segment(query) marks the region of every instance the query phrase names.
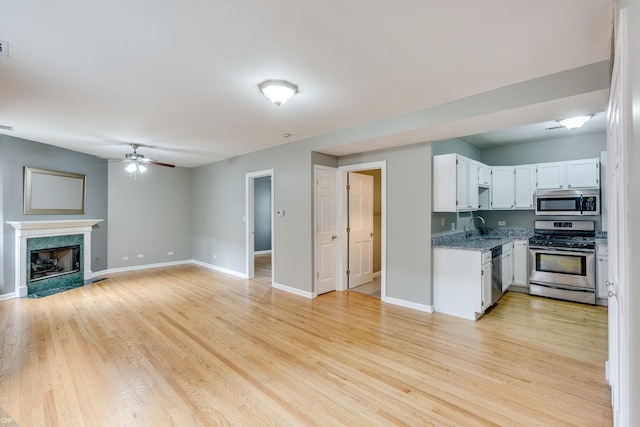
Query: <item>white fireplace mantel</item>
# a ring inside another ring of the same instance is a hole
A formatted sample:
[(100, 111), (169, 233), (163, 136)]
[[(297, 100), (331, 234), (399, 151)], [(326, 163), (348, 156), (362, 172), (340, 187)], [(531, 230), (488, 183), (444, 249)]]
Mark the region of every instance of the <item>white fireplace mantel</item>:
[(84, 258), (84, 281), (88, 280), (92, 278), (91, 264), (91, 235), (92, 227), (102, 221), (102, 219), (80, 219), (76, 220), (55, 220), (33, 221), (7, 221), (15, 230), (15, 296), (22, 297), (27, 295), (27, 239), (31, 238), (83, 234)]

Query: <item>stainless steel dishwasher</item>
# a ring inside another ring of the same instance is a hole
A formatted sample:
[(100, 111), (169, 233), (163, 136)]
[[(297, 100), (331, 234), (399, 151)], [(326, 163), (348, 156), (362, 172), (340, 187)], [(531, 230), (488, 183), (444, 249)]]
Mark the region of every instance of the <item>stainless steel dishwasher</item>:
[(492, 264), (491, 298), (491, 305), (495, 304), (503, 295), (502, 284), (503, 280), (502, 261), (502, 245), (496, 247), (491, 250)]

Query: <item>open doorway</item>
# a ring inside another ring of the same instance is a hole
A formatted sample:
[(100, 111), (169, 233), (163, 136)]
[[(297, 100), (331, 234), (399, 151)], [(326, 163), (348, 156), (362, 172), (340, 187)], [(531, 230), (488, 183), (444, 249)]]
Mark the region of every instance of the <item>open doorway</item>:
[(339, 187), (342, 193), (339, 219), (341, 224), (339, 228), (343, 233), (343, 242), (339, 259), (342, 274), (339, 289), (361, 292), (385, 300), (386, 296), (386, 229), (385, 218), (386, 196), (386, 162), (382, 161), (355, 165), (343, 166), (339, 168)]
[(371, 169), (354, 172), (347, 172), (347, 213), (348, 242), (347, 246), (349, 279), (348, 284), (349, 290), (355, 291), (379, 298), (381, 297), (381, 233), (382, 222), (381, 189), (381, 169)]
[(274, 177), (273, 169), (246, 174), (246, 214), (245, 218), (246, 224), (246, 264), (247, 278), (257, 280), (272, 286), (274, 279), (274, 265), (273, 198)]

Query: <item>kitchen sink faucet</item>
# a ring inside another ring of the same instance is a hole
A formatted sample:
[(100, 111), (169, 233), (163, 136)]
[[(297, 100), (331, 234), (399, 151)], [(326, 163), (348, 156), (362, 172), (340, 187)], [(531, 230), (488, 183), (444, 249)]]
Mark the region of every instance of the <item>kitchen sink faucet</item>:
[(485, 219), (480, 216), (475, 216), (474, 218), (473, 213), (470, 218), (467, 227), (468, 225), (467, 237), (470, 238), (472, 237), (473, 233), (471, 227), (474, 219), (479, 219), (482, 221), (483, 225), (486, 225)]

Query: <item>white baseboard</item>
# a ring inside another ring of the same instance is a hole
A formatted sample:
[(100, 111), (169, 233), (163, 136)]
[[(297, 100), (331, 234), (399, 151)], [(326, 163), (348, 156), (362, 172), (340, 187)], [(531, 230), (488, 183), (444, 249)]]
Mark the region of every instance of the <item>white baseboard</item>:
[(234, 276), (244, 279), (247, 279), (247, 274), (228, 269), (218, 266), (211, 264), (206, 263), (196, 260), (190, 260), (189, 262), (200, 266), (206, 268), (219, 272), (220, 272)]
[(277, 289), (281, 290), (301, 296), (311, 299), (316, 297), (315, 293), (306, 291), (280, 284), (276, 283), (273, 283), (273, 287)]
[(5, 300), (16, 298), (16, 293), (15, 291), (9, 293), (0, 295), (0, 301)]
[(192, 259), (172, 262), (162, 263), (149, 264), (133, 266), (108, 269), (95, 272), (92, 272), (91, 278), (103, 276), (108, 274), (141, 270), (181, 265), (193, 263)]
[(271, 254), (272, 252), (272, 250), (264, 250), (260, 251), (256, 251), (255, 250), (254, 255), (258, 255)]
[(377, 278), (381, 276), (381, 271), (378, 271), (373, 273), (373, 278)]
[(383, 302), (404, 307), (429, 313), (433, 313), (434, 309), (433, 305), (429, 305), (421, 304), (399, 299), (388, 297), (382, 297)]

